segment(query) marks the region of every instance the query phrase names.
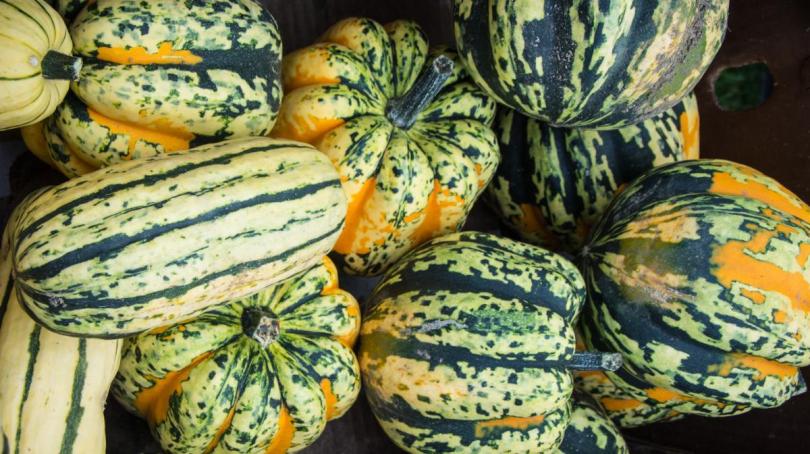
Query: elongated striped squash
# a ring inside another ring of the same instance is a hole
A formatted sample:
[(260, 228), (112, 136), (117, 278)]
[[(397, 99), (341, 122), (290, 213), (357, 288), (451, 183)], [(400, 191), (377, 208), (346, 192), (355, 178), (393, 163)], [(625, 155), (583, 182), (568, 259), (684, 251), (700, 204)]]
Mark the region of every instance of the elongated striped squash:
[(500, 109), (495, 125), (502, 155), (502, 160), (495, 177), (487, 189), (487, 199), (505, 223), (525, 241), (555, 249), (575, 251), (584, 245), (589, 231), (620, 188), (654, 166), (686, 159), (697, 159), (699, 152), (699, 121), (697, 99), (690, 94), (674, 107), (655, 117), (638, 124), (607, 131), (577, 128), (555, 128), (505, 108)]
[(18, 301), (11, 273), (9, 234), (15, 222), (13, 218), (4, 235), (0, 268), (0, 294), (2, 301), (0, 308), (0, 431), (2, 435), (3, 453), (69, 454), (105, 453), (104, 407), (107, 394), (119, 364), (122, 341), (114, 340), (82, 339), (60, 335), (42, 328), (27, 315)]
[(608, 1), (574, 0), (562, 3), (554, 0), (454, 0), (455, 34), (459, 52), (476, 83), (498, 101), (524, 114), (556, 126), (610, 129), (639, 123), (672, 107), (695, 87), (718, 51), (726, 30), (729, 0), (636, 0)]
[[(572, 396), (572, 406), (570, 422), (565, 431), (562, 443), (556, 453), (560, 454), (628, 454), (629, 450), (620, 432), (607, 416), (601, 405), (589, 394), (579, 389), (575, 389)], [(599, 371), (589, 371), (595, 373), (603, 373)]]
[(42, 121), (52, 113), (67, 93), (70, 81), (77, 79), (82, 61), (72, 56), (73, 43), (64, 22), (55, 10), (42, 0), (2, 0), (0, 4), (0, 76), (0, 130), (16, 128)]
[(720, 160), (697, 160), (671, 164), (654, 169), (625, 189), (615, 200), (594, 231), (583, 253), (583, 266), (590, 298), (582, 317), (583, 339), (589, 348), (615, 349), (625, 357), (623, 369), (606, 374), (622, 393), (645, 404), (666, 404), (676, 412), (718, 416), (777, 406), (807, 389), (798, 368), (810, 363), (810, 208), (776, 181), (747, 166)]
[(351, 18), (335, 24), (315, 44), (285, 56), (283, 64), (283, 83), (286, 95), (272, 136), (311, 143), (326, 154), (337, 167), (350, 202), (346, 226), (335, 248), (336, 257), (344, 269), (352, 274), (373, 275), (381, 273), (407, 251), (433, 237), (459, 230), (474, 203), (492, 177), (499, 160), (495, 137), (490, 127), (495, 113), (495, 103), (471, 82), (456, 54), (442, 49), (429, 50), (426, 35), (415, 22), (395, 21), (384, 26), (369, 19)]
[(146, 419), (164, 450), (173, 453), (197, 453), (296, 452), (311, 444), (322, 432), (327, 421), (342, 416), (354, 402), (360, 390), (359, 368), (352, 349), (360, 327), (359, 305), (352, 296), (338, 287), (337, 268), (324, 256), (323, 262), (288, 280), (250, 296), (223, 304), (193, 319), (145, 333), (127, 340), (113, 394), (123, 405)]
[(374, 414), (388, 436), (401, 448), (414, 453), (454, 452), (459, 453), (509, 453), (548, 452), (559, 446), (570, 417), (570, 401), (574, 381), (569, 370), (585, 367), (617, 367), (618, 354), (575, 353), (573, 323), (585, 298), (584, 282), (575, 266), (561, 257), (539, 248), (482, 233), (464, 232), (434, 239), (405, 256), (386, 273), (369, 298), (361, 329), (360, 362), (366, 394)]
[(265, 138), (246, 138), (199, 147), (186, 153), (119, 163), (48, 189), (27, 207), (14, 231), (14, 271), (23, 301), (36, 320), (57, 332), (96, 337), (121, 337), (164, 325), (173, 319), (191, 316), (214, 304), (250, 294), (312, 266), (331, 250), (343, 225), (347, 203), (338, 176), (327, 157), (308, 145)]

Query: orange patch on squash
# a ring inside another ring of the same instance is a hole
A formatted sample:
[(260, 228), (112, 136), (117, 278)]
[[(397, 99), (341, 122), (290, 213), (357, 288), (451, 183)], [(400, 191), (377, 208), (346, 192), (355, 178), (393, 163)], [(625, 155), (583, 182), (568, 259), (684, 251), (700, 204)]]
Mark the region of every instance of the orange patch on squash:
[(210, 351), (198, 356), (186, 367), (178, 371), (170, 372), (160, 379), (153, 379), (153, 385), (149, 388), (142, 389), (138, 394), (134, 402), (134, 406), (138, 411), (146, 420), (153, 427), (165, 420), (168, 412), (169, 402), (172, 395), (180, 393), (182, 389), (182, 382), (187, 380), (193, 368), (209, 358), (212, 354)]
[(746, 289), (742, 289), (741, 294), (749, 299), (756, 304), (763, 304), (766, 298), (765, 295), (758, 291)]
[(127, 49), (120, 48), (102, 47), (98, 49), (97, 59), (105, 61), (120, 64), (137, 64), (141, 65), (156, 64), (182, 64), (193, 65), (203, 61), (202, 57), (194, 54), (188, 50), (175, 50), (172, 43), (168, 42), (164, 42), (159, 45), (157, 52), (150, 53), (143, 47), (135, 47)]
[(281, 454), (286, 453), (292, 444), (295, 429), (292, 423), (292, 420), (286, 407), (282, 405), (279, 415), (278, 426), (278, 430), (270, 444), (266, 450), (266, 454)]
[(788, 318), (788, 314), (784, 311), (780, 310), (776, 310), (773, 315), (773, 319), (775, 323), (783, 324), (786, 323), (786, 322)]
[(475, 425), (474, 433), (476, 438), (483, 438), (493, 431), (502, 428), (518, 430), (525, 430), (532, 426), (540, 425), (544, 420), (544, 415), (536, 415), (538, 416), (526, 417), (509, 417), (493, 420), (477, 422)]
[(321, 390), (322, 390), (325, 401), (325, 415), (327, 420), (331, 420), (335, 414), (335, 407), (337, 403), (337, 399), (333, 392), (331, 382), (328, 378), (323, 378), (320, 383)]
[(236, 405), (234, 405), (230, 410), (226, 418), (220, 426), (217, 431), (213, 438), (209, 444), (203, 452), (207, 454), (212, 452), (216, 447), (224, 434), (231, 425), (234, 415), (235, 415)]
[(692, 126), (687, 111), (680, 114), (680, 129), (683, 139), (683, 156), (684, 160), (699, 159), (699, 130), (700, 120), (699, 116), (696, 116), (694, 126)]
[(519, 218), (519, 227), (521, 231), (537, 235), (542, 242), (553, 248), (557, 247), (557, 240), (555, 235), (551, 232), (543, 215), (539, 207), (532, 204), (520, 204), (519, 206), (522, 214)]
[(334, 129), (344, 124), (344, 120), (336, 118), (319, 118), (313, 115), (307, 115), (295, 114), (291, 116), (291, 121), (287, 121), (284, 117), (284, 115), (280, 115), (279, 120), (272, 132), (271, 136), (277, 138), (283, 138), (313, 144)]
[(722, 364), (709, 367), (709, 372), (715, 372), (719, 375), (725, 377), (729, 376), (734, 368), (755, 369), (757, 373), (753, 380), (761, 381), (768, 376), (773, 376), (785, 379), (793, 377), (798, 373), (798, 369), (794, 366), (775, 361), (757, 356), (740, 353), (733, 353), (728, 355), (726, 361)]
[(133, 152), (138, 141), (142, 140), (146, 142), (160, 145), (168, 152), (186, 150), (189, 148), (191, 140), (195, 137), (194, 134), (169, 125), (167, 120), (161, 121), (154, 123), (150, 126), (142, 125), (138, 125), (113, 119), (102, 114), (92, 109), (87, 109), (89, 115), (92, 120), (109, 129), (111, 133), (129, 136), (128, 153), (127, 158), (131, 158), (131, 153)]
[(808, 258), (810, 258), (810, 244), (804, 243), (799, 246), (800, 250), (796, 257), (796, 260), (799, 266), (803, 268), (807, 265)]
[[(713, 183), (709, 191), (712, 193), (736, 196), (741, 196), (757, 200), (770, 206), (778, 210), (792, 215), (806, 222), (810, 222), (810, 208), (798, 199), (792, 200), (785, 195), (793, 197), (796, 196), (781, 185), (777, 187), (785, 194), (778, 192), (759, 182), (750, 179), (744, 182), (727, 173), (718, 173), (713, 176)], [(755, 175), (749, 169), (748, 174), (752, 176)]]
[[(372, 195), (376, 184), (376, 178), (372, 177), (363, 184), (358, 192), (352, 196), (348, 206), (345, 224), (340, 236), (333, 249), (338, 253), (344, 255), (351, 253), (356, 239), (361, 218), (362, 218), (365, 205)], [(367, 247), (359, 247), (357, 253), (368, 253)]]
[(604, 397), (600, 400), (604, 408), (608, 411), (619, 411), (630, 410), (635, 409), (644, 405), (644, 403), (636, 399), (625, 399)]
[(285, 65), (283, 70), (284, 78), (283, 84), (285, 92), (289, 92), (298, 88), (313, 85), (330, 85), (340, 83), (340, 78), (336, 75), (326, 74), (331, 70), (329, 61), (331, 54), (328, 49), (320, 47), (310, 47), (294, 53), (285, 58), (293, 65), (291, 66)]

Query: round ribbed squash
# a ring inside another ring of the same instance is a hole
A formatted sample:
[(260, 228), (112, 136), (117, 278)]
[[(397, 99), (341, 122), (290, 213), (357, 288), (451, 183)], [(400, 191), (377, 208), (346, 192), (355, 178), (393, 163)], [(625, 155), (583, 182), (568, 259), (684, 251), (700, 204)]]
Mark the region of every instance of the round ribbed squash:
[(490, 128), (496, 104), (469, 80), (455, 54), (444, 50), (437, 50), (429, 54), (427, 40), (422, 30), (413, 22), (399, 21), (383, 26), (371, 20), (353, 18), (342, 21), (327, 30), (318, 43), (286, 56), (283, 65), (284, 102), (272, 136), (308, 142), (328, 155), (338, 169), (350, 203), (346, 226), (335, 248), (342, 267), (354, 274), (376, 274), (383, 271), (407, 251), (430, 238), (457, 230), (464, 222), (471, 207), (495, 171), (499, 158), (495, 137)]
[(112, 392), (124, 406), (146, 419), (164, 450), (174, 453), (230, 452), (235, 453), (259, 452), (278, 453), (299, 451), (313, 442), (323, 430), (327, 421), (342, 416), (355, 401), (360, 389), (358, 363), (351, 349), (360, 327), (359, 307), (353, 296), (338, 288), (336, 267), (325, 257), (322, 263), (284, 282), (247, 297), (221, 305), (193, 319), (145, 333), (126, 341), (118, 376)]
[[(589, 394), (579, 389), (575, 389), (572, 398), (572, 406), (569, 424), (564, 434), (563, 441), (558, 450), (558, 454), (628, 454), (629, 450), (620, 432), (607, 416), (601, 405)], [(594, 373), (603, 373), (599, 371), (590, 371)]]
[(674, 411), (712, 416), (741, 413), (751, 408), (775, 407), (806, 389), (798, 367), (810, 365), (810, 208), (776, 181), (749, 167), (727, 161), (699, 160), (671, 164), (654, 169), (625, 189), (615, 200), (593, 232), (581, 256), (590, 298), (582, 317), (583, 338), (587, 347), (621, 351), (625, 361), (621, 370), (607, 373), (611, 381), (624, 393), (646, 404), (669, 403)]
[(0, 130), (16, 128), (39, 122), (52, 114), (67, 92), (70, 82), (78, 77), (82, 63), (80, 59), (71, 56), (73, 45), (64, 22), (55, 10), (42, 0), (10, 0), (0, 2), (0, 95)]
[(451, 452), (509, 453), (546, 452), (558, 446), (568, 423), (573, 379), (569, 370), (587, 366), (615, 368), (618, 355), (576, 352), (573, 324), (585, 296), (584, 282), (575, 267), (563, 258), (539, 248), (482, 233), (466, 232), (437, 238), (406, 255), (389, 270), (370, 296), (361, 331), (360, 362), (366, 395), (376, 417), (389, 437), (401, 448), (414, 453)]
[(476, 82), (498, 101), (527, 115), (557, 126), (609, 129), (636, 124), (673, 106), (693, 89), (718, 51), (726, 29), (729, 0), (631, 0), (607, 2), (576, 0), (563, 3), (545, 0), (455, 0), (455, 33), (459, 52)]

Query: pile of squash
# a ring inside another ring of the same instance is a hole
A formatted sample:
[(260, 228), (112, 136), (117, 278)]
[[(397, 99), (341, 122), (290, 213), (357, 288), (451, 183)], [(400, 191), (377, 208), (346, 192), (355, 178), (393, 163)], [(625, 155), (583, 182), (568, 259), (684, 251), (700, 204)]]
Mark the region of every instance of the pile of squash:
[[(0, 3), (0, 129), (19, 128), (30, 151), (66, 176), (66, 182), (34, 191), (18, 205), (5, 226), (0, 254), (0, 418), (3, 452), (104, 453), (104, 407), (108, 393), (145, 421), (166, 453), (296, 452), (315, 442), (329, 421), (347, 413), (363, 389), (377, 421), (394, 443), (408, 452), (628, 452), (618, 429), (694, 414), (719, 417), (778, 406), (806, 389), (798, 367), (810, 365), (810, 207), (774, 180), (740, 163), (699, 159), (699, 119), (693, 90), (720, 47), (726, 28), (729, 0), (574, 2), (454, 0), (456, 50), (430, 46), (419, 24), (405, 20), (382, 24), (366, 18), (347, 18), (328, 28), (314, 44), (284, 55), (276, 21), (258, 1), (10, 0)], [(478, 198), (491, 207), (513, 239), (461, 229)], [(362, 306), (337, 283), (340, 273), (382, 277)]]

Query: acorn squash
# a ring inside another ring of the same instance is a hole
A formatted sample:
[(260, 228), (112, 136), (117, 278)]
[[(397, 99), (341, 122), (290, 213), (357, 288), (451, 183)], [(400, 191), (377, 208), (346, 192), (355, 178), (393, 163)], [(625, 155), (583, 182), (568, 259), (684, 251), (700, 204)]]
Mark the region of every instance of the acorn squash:
[[(563, 441), (558, 450), (558, 454), (628, 454), (629, 450), (620, 432), (607, 416), (601, 405), (589, 394), (575, 387), (572, 397), (572, 407), (570, 421), (564, 434)], [(599, 371), (589, 371), (593, 373), (603, 373)]]

